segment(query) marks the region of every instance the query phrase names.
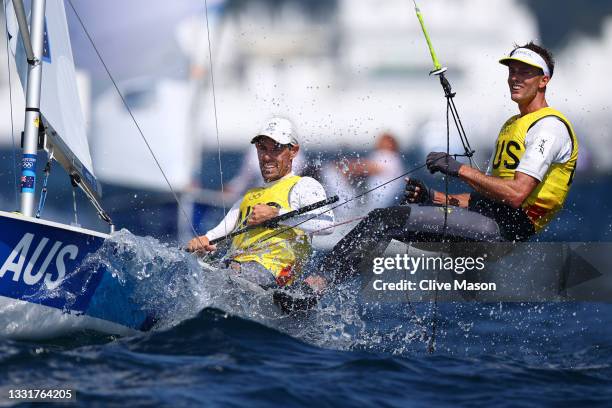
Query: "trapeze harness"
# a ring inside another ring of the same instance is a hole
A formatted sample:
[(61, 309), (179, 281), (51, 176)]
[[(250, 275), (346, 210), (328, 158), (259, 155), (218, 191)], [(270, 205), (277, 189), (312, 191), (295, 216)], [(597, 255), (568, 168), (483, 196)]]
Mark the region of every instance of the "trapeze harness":
[[(232, 260), (239, 263), (256, 262), (265, 268), (273, 274), (279, 287), (290, 284), (301, 271), (303, 264), (311, 252), (311, 248), (305, 233), (300, 229), (281, 226), (282, 227), (263, 227), (257, 228), (235, 237), (232, 242), (232, 251), (238, 253)], [(247, 226), (247, 220), (254, 206), (258, 204), (265, 204), (281, 209), (292, 210), (289, 203), (289, 195), (292, 189), (301, 178), (299, 175), (281, 179), (277, 182), (267, 187), (258, 187), (248, 190), (241, 202), (237, 228), (241, 228)]]

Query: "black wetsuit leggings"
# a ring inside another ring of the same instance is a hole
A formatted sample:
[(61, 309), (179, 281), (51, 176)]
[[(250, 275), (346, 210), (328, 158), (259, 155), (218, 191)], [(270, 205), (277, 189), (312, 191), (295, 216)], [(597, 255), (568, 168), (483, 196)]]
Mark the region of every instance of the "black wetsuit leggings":
[(446, 219), (444, 206), (420, 205), (413, 204), (372, 210), (353, 230), (340, 240), (319, 266), (319, 270), (325, 274), (334, 273), (334, 281), (341, 281), (358, 273), (358, 266), (365, 258), (382, 254), (393, 238), (403, 242), (438, 242), (442, 240), (450, 242), (499, 242), (511, 240), (524, 240), (533, 234), (533, 227), (523, 214), (510, 209), (516, 219), (509, 219), (504, 215), (504, 221), (496, 220), (488, 213), (492, 209), (486, 206), (465, 208), (449, 207)]

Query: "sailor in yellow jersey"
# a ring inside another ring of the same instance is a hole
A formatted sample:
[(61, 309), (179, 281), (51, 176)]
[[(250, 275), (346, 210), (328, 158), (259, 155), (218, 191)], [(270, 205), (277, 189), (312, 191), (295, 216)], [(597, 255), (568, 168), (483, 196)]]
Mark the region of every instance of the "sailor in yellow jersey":
[[(457, 177), (470, 185), (476, 191), (472, 193), (448, 195), (451, 204), (472, 210), (495, 220), (499, 227), (501, 238), (509, 241), (524, 240), (545, 227), (562, 207), (570, 188), (574, 175), (578, 154), (578, 141), (570, 122), (562, 113), (548, 106), (546, 99), (546, 90), (554, 70), (554, 61), (550, 52), (532, 42), (514, 48), (510, 54), (498, 61), (508, 67), (508, 83), (511, 99), (518, 105), (519, 113), (506, 121), (498, 135), (495, 148), (486, 174), (459, 162), (445, 153), (433, 152), (427, 156), (426, 166), (433, 173), (438, 172)], [(446, 200), (444, 193), (430, 190), (420, 180), (408, 180), (407, 191), (407, 201), (411, 203), (431, 202), (442, 205)]]
[[(194, 252), (209, 252), (217, 250), (214, 245), (210, 245), (210, 241), (223, 236), (234, 230), (253, 225), (258, 225), (280, 215), (326, 199), (326, 193), (321, 184), (313, 178), (296, 176), (292, 170), (292, 164), (299, 150), (299, 145), (292, 122), (284, 118), (272, 118), (251, 141), (257, 151), (260, 169), (264, 182), (262, 186), (248, 190), (242, 199), (238, 200), (219, 224), (204, 235), (193, 239), (187, 244), (187, 250)], [(301, 270), (311, 251), (308, 234), (329, 234), (334, 221), (333, 213), (324, 207), (281, 222), (275, 227), (262, 226), (251, 230), (234, 238), (229, 252), (231, 260), (230, 267), (244, 278), (263, 286), (284, 286), (292, 283)]]
[(545, 227), (562, 207), (572, 183), (578, 155), (578, 141), (570, 122), (562, 113), (548, 106), (545, 95), (554, 70), (554, 61), (550, 52), (532, 42), (513, 49), (508, 57), (502, 58), (500, 62), (508, 67), (508, 83), (511, 99), (518, 105), (519, 113), (506, 121), (497, 138), (496, 147), (486, 174), (459, 162), (446, 153), (432, 152), (427, 156), (426, 164), (431, 173), (439, 172), (460, 178), (476, 191), (462, 194), (449, 194), (448, 203), (456, 207), (445, 211), (443, 206), (447, 201), (444, 193), (429, 188), (420, 180), (408, 178), (404, 205), (374, 210), (339, 242), (319, 266), (321, 272), (336, 271), (333, 280), (338, 282), (355, 275), (359, 270), (358, 266), (366, 256), (383, 252), (392, 239), (409, 242), (449, 240), (493, 242), (510, 241), (524, 241)]

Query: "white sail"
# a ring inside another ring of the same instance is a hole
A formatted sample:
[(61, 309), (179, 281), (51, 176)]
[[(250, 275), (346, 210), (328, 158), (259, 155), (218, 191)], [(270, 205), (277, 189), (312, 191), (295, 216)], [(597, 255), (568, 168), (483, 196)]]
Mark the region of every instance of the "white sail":
[[(88, 143), (84, 118), (76, 85), (76, 76), (65, 11), (63, 0), (46, 0), (45, 28), (40, 109), (43, 122), (47, 128), (47, 141), (45, 147), (48, 151), (52, 150), (54, 158), (71, 174), (77, 174), (93, 193), (99, 194), (100, 188), (93, 172), (93, 166)], [(26, 84), (27, 64), (23, 42), (20, 37), (12, 2), (8, 1), (7, 6), (8, 30), (11, 49), (15, 58), (18, 73), (24, 90)], [(24, 2), (28, 19), (31, 9), (31, 2), (27, 0)]]

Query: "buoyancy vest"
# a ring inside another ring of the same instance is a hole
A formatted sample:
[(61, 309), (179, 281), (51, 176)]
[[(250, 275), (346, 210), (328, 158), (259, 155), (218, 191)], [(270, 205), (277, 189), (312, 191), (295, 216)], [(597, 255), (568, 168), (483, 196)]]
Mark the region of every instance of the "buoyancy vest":
[(567, 128), (572, 142), (572, 149), (570, 158), (564, 163), (552, 163), (540, 183), (522, 203), (522, 208), (535, 227), (536, 232), (540, 230), (552, 220), (557, 211), (561, 209), (569, 191), (574, 175), (578, 154), (578, 141), (572, 126), (568, 119), (558, 111), (548, 106), (523, 116), (517, 115), (509, 119), (503, 126), (497, 139), (496, 150), (492, 166), (492, 175), (498, 177), (506, 179), (513, 179), (516, 170), (525, 151), (525, 140), (527, 132), (536, 122), (545, 117), (553, 116), (561, 120)]
[[(272, 273), (280, 286), (290, 284), (300, 272), (304, 262), (310, 254), (311, 248), (305, 233), (299, 229), (280, 225), (275, 227), (259, 227), (237, 236), (232, 240), (232, 249), (236, 254), (232, 259), (240, 263), (252, 261), (259, 263)], [(253, 188), (247, 191), (241, 203), (237, 229), (245, 227), (249, 216), (254, 206), (258, 204), (267, 204), (281, 209), (292, 210), (289, 203), (289, 194), (291, 190), (300, 179), (300, 176), (291, 176), (279, 180), (270, 186)]]

